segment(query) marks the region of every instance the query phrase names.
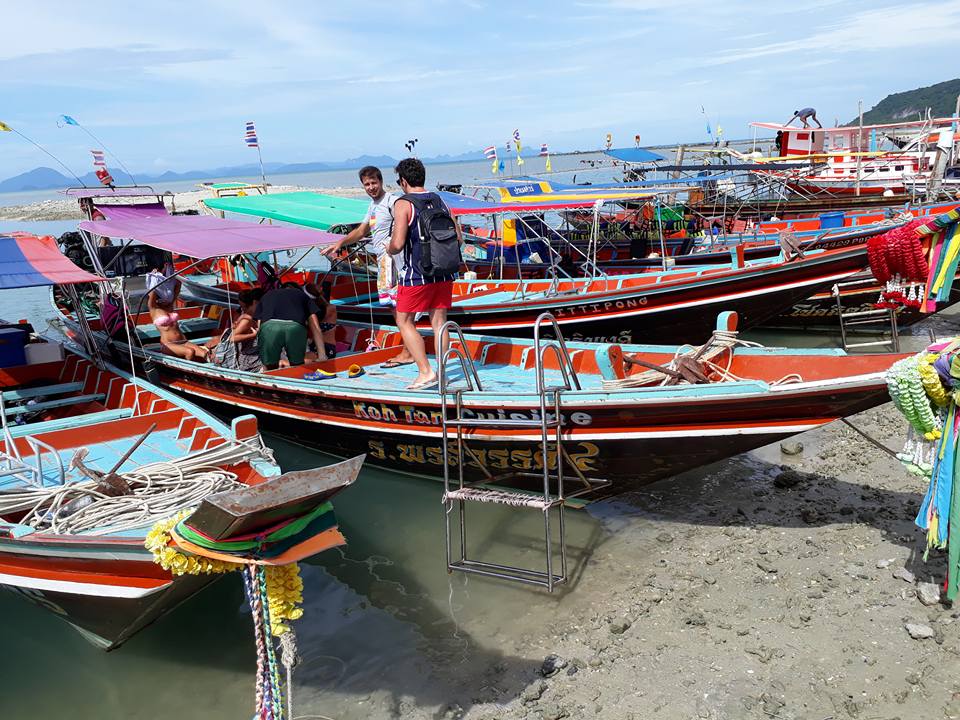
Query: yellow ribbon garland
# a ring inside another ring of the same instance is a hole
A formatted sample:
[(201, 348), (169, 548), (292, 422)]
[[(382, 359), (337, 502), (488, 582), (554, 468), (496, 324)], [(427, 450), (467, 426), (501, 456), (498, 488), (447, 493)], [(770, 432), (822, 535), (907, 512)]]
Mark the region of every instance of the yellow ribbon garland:
[[(171, 517), (157, 522), (146, 535), (144, 545), (152, 554), (155, 562), (175, 576), (224, 573), (241, 570), (244, 563), (235, 563), (182, 553), (173, 545), (170, 531), (182, 520), (192, 514), (193, 509), (186, 509)], [(291, 630), (285, 622), (302, 618), (303, 584), (297, 563), (279, 566), (265, 566), (272, 635), (279, 636)]]

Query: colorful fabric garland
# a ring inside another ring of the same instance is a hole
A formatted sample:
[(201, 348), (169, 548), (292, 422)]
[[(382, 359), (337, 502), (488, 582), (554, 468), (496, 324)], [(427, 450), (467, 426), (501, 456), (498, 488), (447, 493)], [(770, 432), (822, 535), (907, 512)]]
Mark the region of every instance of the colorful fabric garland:
[(957, 443), (960, 436), (960, 415), (957, 411), (957, 402), (960, 397), (960, 338), (951, 342), (932, 345), (922, 352), (894, 364), (887, 373), (888, 389), (894, 404), (908, 420), (910, 429), (904, 450), (897, 455), (910, 471), (928, 478), (930, 482), (915, 521), (927, 534), (927, 555), (931, 548), (947, 549), (948, 556), (947, 598), (953, 601), (960, 592), (960, 492), (954, 492), (955, 487), (959, 489), (960, 465), (958, 461)]

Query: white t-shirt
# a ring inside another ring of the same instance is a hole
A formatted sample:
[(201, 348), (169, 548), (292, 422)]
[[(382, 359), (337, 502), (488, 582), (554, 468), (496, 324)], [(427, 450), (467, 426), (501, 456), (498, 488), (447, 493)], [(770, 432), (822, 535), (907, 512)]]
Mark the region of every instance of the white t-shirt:
[(393, 226), (393, 207), (399, 196), (393, 193), (386, 193), (377, 201), (371, 201), (367, 211), (366, 220), (370, 227), (372, 238), (370, 249), (379, 256), (385, 254), (391, 238)]

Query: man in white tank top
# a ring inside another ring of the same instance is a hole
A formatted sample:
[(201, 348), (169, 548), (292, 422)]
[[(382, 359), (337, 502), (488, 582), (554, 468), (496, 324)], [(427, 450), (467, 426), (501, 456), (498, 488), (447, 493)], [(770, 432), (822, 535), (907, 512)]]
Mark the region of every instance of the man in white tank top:
[[(393, 206), (399, 196), (394, 193), (388, 193), (384, 190), (381, 170), (374, 166), (367, 166), (358, 171), (361, 183), (371, 200), (363, 221), (340, 241), (322, 248), (320, 252), (329, 258), (336, 254), (341, 248), (354, 244), (369, 236), (371, 237), (370, 248), (377, 256), (378, 275), (377, 280), (379, 301), (381, 305), (389, 306), (396, 324), (396, 297), (399, 273), (403, 270), (397, 265), (402, 262), (402, 258), (390, 255), (387, 250), (393, 227)], [(405, 347), (397, 356), (380, 365), (384, 368), (391, 368), (414, 363), (413, 358)]]

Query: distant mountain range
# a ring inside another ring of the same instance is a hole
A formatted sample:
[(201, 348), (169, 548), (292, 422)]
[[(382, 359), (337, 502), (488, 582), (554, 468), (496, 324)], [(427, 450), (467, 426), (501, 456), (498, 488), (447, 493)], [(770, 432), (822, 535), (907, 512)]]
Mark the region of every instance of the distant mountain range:
[[(393, 167), (399, 160), (383, 155), (375, 156), (364, 155), (336, 162), (323, 161), (287, 164), (281, 163), (264, 163), (265, 171), (269, 176), (335, 170), (357, 169), (366, 165), (382, 167)], [(39, 167), (0, 182), (0, 192), (16, 192), (65, 188), (77, 185), (77, 180), (49, 167)], [(158, 174), (136, 173), (136, 182), (143, 184), (190, 180), (202, 180), (212, 178), (258, 176), (261, 170), (256, 163), (203, 170), (195, 170), (179, 173), (168, 171)], [(457, 155), (444, 154), (422, 160), (428, 164), (484, 160), (484, 151), (471, 151)], [(118, 185), (132, 184), (134, 180), (121, 170), (111, 165), (110, 172)], [(92, 171), (80, 177), (84, 185), (99, 186), (99, 181)], [(528, 149), (521, 154), (528, 157), (536, 155), (536, 150)]]
[[(954, 114), (958, 95), (960, 95), (960, 79), (953, 79), (925, 87), (888, 95), (870, 110), (864, 113), (863, 119), (865, 124), (877, 124), (915, 120), (925, 117), (927, 108), (931, 109), (933, 117), (948, 117)], [(859, 121), (855, 118), (848, 124), (853, 125)]]

